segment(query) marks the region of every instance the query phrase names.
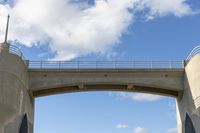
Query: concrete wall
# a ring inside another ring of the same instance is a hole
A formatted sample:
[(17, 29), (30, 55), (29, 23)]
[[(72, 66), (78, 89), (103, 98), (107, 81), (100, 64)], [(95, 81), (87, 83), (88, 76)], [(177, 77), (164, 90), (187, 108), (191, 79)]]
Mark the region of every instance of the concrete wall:
[(0, 133), (19, 133), (19, 128), (23, 117), (26, 112), (28, 116), (28, 123), (29, 123), (28, 127), (29, 133), (32, 133), (33, 131), (34, 108), (34, 99), (29, 96), (28, 89), (28, 76), (27, 69), (24, 62), (17, 56), (9, 53), (3, 50), (1, 50), (0, 55)]
[[(188, 62), (185, 68), (184, 85), (184, 91), (183, 96), (177, 99), (177, 115), (178, 127), (179, 133), (186, 133), (185, 132), (185, 128), (186, 120), (185, 122), (186, 114), (186, 113), (189, 115), (192, 121), (194, 127), (196, 131), (196, 133), (200, 133), (200, 55), (196, 55)], [(182, 131), (183, 129), (183, 132)]]

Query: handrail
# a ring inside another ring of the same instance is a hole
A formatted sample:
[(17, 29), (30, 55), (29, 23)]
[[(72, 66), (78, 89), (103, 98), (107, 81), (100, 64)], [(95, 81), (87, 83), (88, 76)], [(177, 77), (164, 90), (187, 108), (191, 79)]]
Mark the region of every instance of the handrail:
[(16, 46), (12, 45), (9, 44), (9, 52), (18, 56), (21, 58), (23, 58), (21, 59), (25, 61), (26, 60), (24, 56), (23, 55), (23, 54), (20, 49)]
[(200, 45), (196, 47), (190, 52), (190, 53), (187, 58), (186, 61), (188, 61), (193, 57), (198, 54), (200, 54)]
[[(69, 69), (69, 70), (74, 69), (72, 70), (89, 69), (95, 70), (98, 69), (112, 69), (116, 70), (121, 69), (180, 69), (184, 68), (184, 61), (30, 61), (27, 63), (23, 54), (21, 51), (18, 47), (13, 45), (9, 45), (9, 52), (18, 56), (22, 58), (27, 64), (28, 69), (54, 69), (58, 70)], [(200, 52), (200, 45), (198, 48), (194, 49), (191, 53), (192, 56), (197, 50), (198, 49), (199, 54)]]
[(184, 64), (183, 61), (29, 61), (29, 69), (55, 69), (59, 70), (66, 69), (74, 69), (78, 70), (83, 69), (90, 69), (94, 70), (99, 69), (179, 69), (184, 68)]

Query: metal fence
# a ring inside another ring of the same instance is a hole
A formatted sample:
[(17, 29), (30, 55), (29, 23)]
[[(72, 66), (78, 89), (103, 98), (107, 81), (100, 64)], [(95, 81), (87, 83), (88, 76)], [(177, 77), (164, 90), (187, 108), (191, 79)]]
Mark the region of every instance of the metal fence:
[(24, 57), (22, 52), (21, 51), (18, 47), (13, 45), (9, 45), (9, 52), (13, 54), (17, 55), (23, 59), (25, 62), (25, 57)]
[(184, 64), (183, 61), (29, 61), (29, 69), (56, 69), (60, 70), (65, 69), (177, 69), (184, 68)]
[(200, 54), (200, 45), (196, 47), (190, 52), (190, 53), (186, 60), (187, 61), (188, 61), (194, 56), (198, 54)]
[[(92, 70), (101, 69), (179, 69), (184, 68), (184, 61), (29, 61), (28, 64), (23, 55), (23, 54), (19, 48), (13, 45), (9, 45), (9, 52), (17, 55), (23, 59), (27, 65), (29, 69), (55, 69), (59, 70), (66, 69), (77, 69), (75, 70), (84, 69), (94, 69)], [(198, 47), (197, 47), (193, 50), (188, 58), (189, 60), (195, 54), (200, 53), (200, 46)]]

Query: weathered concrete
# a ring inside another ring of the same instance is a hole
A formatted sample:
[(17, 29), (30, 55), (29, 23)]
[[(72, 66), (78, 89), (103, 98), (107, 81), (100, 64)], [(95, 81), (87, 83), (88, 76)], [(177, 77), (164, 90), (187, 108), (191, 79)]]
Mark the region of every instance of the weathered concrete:
[(122, 70), (105, 69), (91, 70), (87, 69), (73, 70), (45, 70), (27, 69), (26, 63), (21, 58), (16, 55), (9, 53), (9, 44), (1, 44), (0, 47), (0, 133), (19, 133), (19, 130), (26, 131), (27, 127), (20, 127), (23, 118), (23, 125), (28, 125), (28, 132), (33, 133), (34, 111), (34, 98), (36, 97), (63, 93), (87, 91), (116, 91), (139, 92), (149, 93), (175, 97), (177, 100), (177, 113), (178, 133), (200, 133), (200, 60), (200, 55), (196, 55), (186, 64), (185, 69), (144, 69), (130, 70), (126, 69)]
[(196, 55), (188, 62), (185, 68), (184, 85), (184, 91), (183, 96), (177, 99), (177, 115), (178, 129), (179, 133), (186, 133), (185, 131), (185, 127), (186, 121), (185, 123), (186, 115), (187, 113), (190, 117), (192, 121), (194, 127), (196, 131), (196, 133), (200, 133), (200, 55)]
[(0, 54), (0, 133), (17, 133), (19, 132), (19, 128), (22, 120), (22, 118), (26, 113), (28, 116), (28, 121), (29, 133), (32, 133), (33, 131), (34, 108), (34, 99), (29, 96), (28, 85), (28, 77), (27, 68), (25, 65), (24, 61), (23, 61), (17, 56), (13, 54), (8, 53), (8, 50), (6, 45), (0, 45), (1, 49)]
[(174, 70), (166, 69), (144, 70), (102, 70), (80, 70), (79, 71), (75, 70), (63, 70), (59, 71), (53, 70), (29, 70), (29, 89), (33, 94), (35, 96), (42, 96), (47, 95), (67, 92), (86, 91), (122, 91), (143, 92), (155, 94), (159, 94), (173, 96), (177, 97), (179, 92), (183, 92), (183, 79), (184, 71), (180, 69)]

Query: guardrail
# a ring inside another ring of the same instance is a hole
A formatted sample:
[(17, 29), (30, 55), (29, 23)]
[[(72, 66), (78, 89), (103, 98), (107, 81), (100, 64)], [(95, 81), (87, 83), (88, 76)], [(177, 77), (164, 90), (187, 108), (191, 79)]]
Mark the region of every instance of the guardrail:
[(196, 47), (190, 52), (190, 53), (186, 60), (187, 61), (188, 61), (194, 56), (198, 54), (200, 54), (200, 45)]
[[(28, 63), (23, 55), (23, 54), (19, 48), (13, 45), (9, 45), (9, 52), (13, 54), (17, 55), (23, 59), (27, 65), (29, 69), (54, 69), (58, 70), (69, 69), (74, 69), (78, 70), (83, 69), (94, 69), (92, 70), (101, 69), (145, 69), (180, 69), (184, 68), (184, 61), (28, 61)], [(200, 53), (200, 46), (199, 46), (195, 48), (188, 57), (187, 60), (188, 60), (194, 56), (195, 54)]]
[(22, 58), (22, 60), (26, 61), (24, 60), (26, 60), (24, 56), (23, 55), (23, 54), (20, 49), (16, 46), (12, 45), (9, 44), (9, 52), (18, 56)]
[(29, 61), (29, 69), (55, 69), (59, 70), (66, 69), (78, 69), (76, 70), (83, 69), (179, 69), (184, 68), (184, 62), (182, 61)]

